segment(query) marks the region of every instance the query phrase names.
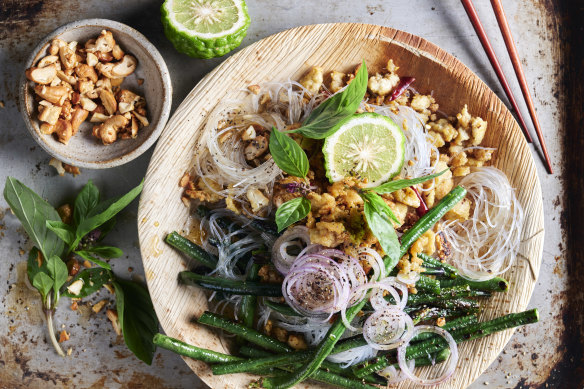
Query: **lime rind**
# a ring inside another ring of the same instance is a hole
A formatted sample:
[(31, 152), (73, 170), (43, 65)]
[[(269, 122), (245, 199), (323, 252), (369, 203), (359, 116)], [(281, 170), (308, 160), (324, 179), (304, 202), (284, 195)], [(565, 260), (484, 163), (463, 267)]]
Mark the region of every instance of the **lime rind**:
[[(326, 139), (323, 148), (326, 175), (330, 182), (336, 182), (350, 176), (359, 176), (363, 178), (375, 178), (367, 183), (366, 187), (374, 187), (391, 179), (401, 171), (405, 158), (405, 136), (400, 128), (390, 118), (374, 113), (364, 113), (351, 116), (338, 125), (338, 130)], [(369, 153), (376, 155), (374, 161), (360, 160), (357, 156), (364, 146)], [(353, 144), (346, 146), (340, 139), (349, 137)], [(391, 149), (391, 152), (383, 153), (385, 149)]]
[(182, 23), (177, 20), (172, 9), (174, 2), (173, 0), (166, 0), (161, 7), (161, 19), (166, 37), (172, 42), (177, 51), (188, 55), (195, 58), (201, 58), (206, 59), (223, 56), (239, 46), (246, 35), (250, 23), (250, 19), (245, 1), (241, 0), (230, 0), (237, 9), (238, 20), (228, 29), (219, 33), (209, 32), (200, 32), (187, 29)]

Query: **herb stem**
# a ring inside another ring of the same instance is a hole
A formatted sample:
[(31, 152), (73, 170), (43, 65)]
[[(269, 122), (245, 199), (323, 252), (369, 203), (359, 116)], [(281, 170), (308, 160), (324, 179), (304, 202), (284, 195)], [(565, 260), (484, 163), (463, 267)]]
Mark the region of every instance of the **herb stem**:
[(52, 293), (48, 293), (46, 301), (46, 305), (43, 308), (43, 312), (45, 316), (47, 326), (49, 334), (49, 338), (55, 350), (60, 356), (65, 357), (65, 354), (62, 349), (56, 337), (54, 329), (53, 320), (54, 308), (52, 305)]

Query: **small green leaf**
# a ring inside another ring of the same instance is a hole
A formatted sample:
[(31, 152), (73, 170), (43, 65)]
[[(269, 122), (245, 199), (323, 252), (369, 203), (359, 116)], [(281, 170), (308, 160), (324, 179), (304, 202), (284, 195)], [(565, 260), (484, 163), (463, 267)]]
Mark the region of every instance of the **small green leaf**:
[(52, 256), (47, 262), (48, 273), (54, 281), (54, 290), (57, 291), (64, 285), (67, 280), (68, 276), (68, 270), (66, 265), (60, 258), (56, 256)]
[(302, 219), (307, 216), (311, 208), (311, 204), (309, 200), (303, 197), (299, 197), (288, 201), (282, 204), (277, 210), (275, 216), (275, 220), (278, 228), (278, 232), (280, 232), (292, 224)]
[[(390, 218), (393, 213), (391, 210), (379, 196), (373, 193), (362, 193), (361, 195), (364, 201), (364, 215), (370, 229), (377, 238), (386, 255), (390, 257), (393, 260), (399, 260), (400, 244), (396, 233)], [(384, 207), (380, 204), (376, 197), (386, 206)]]
[(112, 281), (112, 273), (106, 269), (100, 268), (89, 268), (82, 271), (69, 282), (67, 286), (80, 279), (84, 282), (83, 286), (79, 294), (75, 295), (69, 292), (66, 287), (62, 289), (62, 294), (67, 297), (74, 298), (83, 298), (88, 296), (101, 289), (106, 284)]
[(41, 271), (35, 275), (33, 279), (32, 284), (39, 292), (42, 297), (44, 303), (48, 294), (53, 287), (54, 283), (53, 279), (47, 274)]
[(139, 283), (117, 279), (113, 284), (115, 291), (117, 310), (120, 324), (127, 347), (135, 354), (137, 358), (150, 365), (156, 348), (153, 342), (153, 337), (158, 331), (159, 324), (147, 289)]
[(73, 227), (61, 221), (53, 221), (47, 220), (46, 222), (47, 228), (54, 232), (60, 239), (64, 241), (67, 245), (71, 245), (75, 240), (75, 232)]
[(122, 256), (124, 252), (120, 249), (116, 247), (110, 246), (94, 246), (94, 247), (84, 250), (87, 252), (100, 256), (100, 257), (109, 259), (112, 258), (118, 258)]
[(90, 179), (79, 193), (75, 200), (73, 214), (73, 219), (76, 226), (79, 225), (98, 204), (100, 195), (98, 189)]
[(445, 173), (449, 169), (446, 169), (441, 172), (417, 178), (411, 179), (404, 179), (389, 181), (379, 186), (371, 188), (368, 188), (368, 190), (375, 192), (379, 194), (385, 194), (390, 193), (422, 183), (435, 178)]
[(99, 237), (96, 242), (100, 242), (112, 231), (116, 224), (116, 219), (115, 217), (102, 224), (99, 228), (101, 232)]
[(89, 251), (85, 250), (77, 250), (79, 251), (74, 251), (74, 253), (82, 258), (91, 262), (94, 263), (102, 268), (109, 270), (111, 270), (111, 266), (106, 262), (99, 259), (93, 256)]
[(92, 210), (88, 213), (87, 218), (81, 221), (77, 228), (76, 235), (76, 239), (72, 247), (76, 247), (83, 237), (90, 232), (103, 224), (107, 222), (128, 205), (139, 195), (143, 187), (143, 181), (139, 185), (126, 194), (117, 199), (112, 199), (106, 200), (100, 203)]
[(366, 203), (370, 203), (372, 205), (376, 212), (383, 213), (394, 221), (399, 224), (400, 222), (395, 215), (391, 209), (383, 199), (378, 195), (372, 192), (365, 191), (360, 193), (361, 196)]
[(338, 128), (339, 123), (356, 112), (367, 91), (368, 77), (367, 67), (364, 60), (361, 67), (357, 72), (356, 76), (346, 88), (341, 92), (335, 94), (323, 102), (315, 109), (311, 113), (300, 128), (290, 131), (300, 133), (307, 138), (318, 139), (323, 139), (333, 134)]
[(61, 220), (57, 212), (51, 205), (22, 183), (14, 178), (8, 176), (4, 190), (4, 197), (13, 212), (22, 224), (26, 232), (43, 254), (43, 258), (49, 258), (54, 255), (61, 255), (64, 247), (63, 242), (51, 231), (46, 227), (46, 220)]
[(284, 133), (273, 127), (270, 137), (269, 144), (269, 148), (271, 155), (278, 167), (290, 175), (298, 177), (306, 177), (309, 167), (309, 162), (305, 152), (294, 140)]

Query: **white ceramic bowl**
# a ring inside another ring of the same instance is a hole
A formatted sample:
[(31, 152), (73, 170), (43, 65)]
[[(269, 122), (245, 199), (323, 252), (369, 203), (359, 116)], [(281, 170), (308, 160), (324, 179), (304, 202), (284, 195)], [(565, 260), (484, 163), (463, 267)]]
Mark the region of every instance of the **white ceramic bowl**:
[[(33, 51), (22, 70), (19, 103), (27, 128), (38, 144), (52, 156), (68, 164), (80, 167), (102, 169), (121, 165), (136, 158), (152, 146), (159, 136), (169, 117), (172, 99), (172, 86), (170, 76), (165, 63), (157, 49), (138, 31), (122, 23), (105, 19), (86, 19), (67, 24), (59, 28), (44, 38)], [(103, 29), (111, 31), (116, 41), (126, 53), (133, 55), (138, 61), (138, 65), (134, 73), (124, 80), (122, 87), (144, 96), (147, 106), (149, 126), (141, 128), (136, 139), (121, 139), (107, 146), (91, 134), (94, 123), (86, 121), (81, 125), (78, 132), (72, 137), (67, 145), (60, 143), (51, 135), (45, 135), (40, 132), (37, 107), (34, 91), (34, 83), (26, 79), (23, 72), (47, 54), (52, 39), (59, 38), (67, 42), (76, 41), (83, 45), (87, 40), (97, 37)], [(144, 79), (142, 85), (138, 84), (138, 79)]]

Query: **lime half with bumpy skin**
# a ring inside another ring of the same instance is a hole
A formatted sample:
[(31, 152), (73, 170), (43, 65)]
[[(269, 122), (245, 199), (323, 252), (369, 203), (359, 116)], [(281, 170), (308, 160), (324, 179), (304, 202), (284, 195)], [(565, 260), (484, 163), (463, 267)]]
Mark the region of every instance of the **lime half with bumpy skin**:
[(245, 0), (166, 0), (161, 7), (162, 18), (165, 34), (175, 47), (179, 51), (193, 57), (206, 59), (224, 55), (240, 45), (247, 32), (250, 21)]
[(367, 187), (377, 186), (389, 180), (400, 172), (404, 163), (405, 147), (405, 137), (401, 129), (390, 118), (374, 113), (364, 113), (351, 116), (342, 123), (337, 131), (326, 139), (322, 149), (325, 159), (325, 167), (327, 176), (331, 182), (336, 182), (348, 177), (356, 177), (360, 179), (367, 179)]

